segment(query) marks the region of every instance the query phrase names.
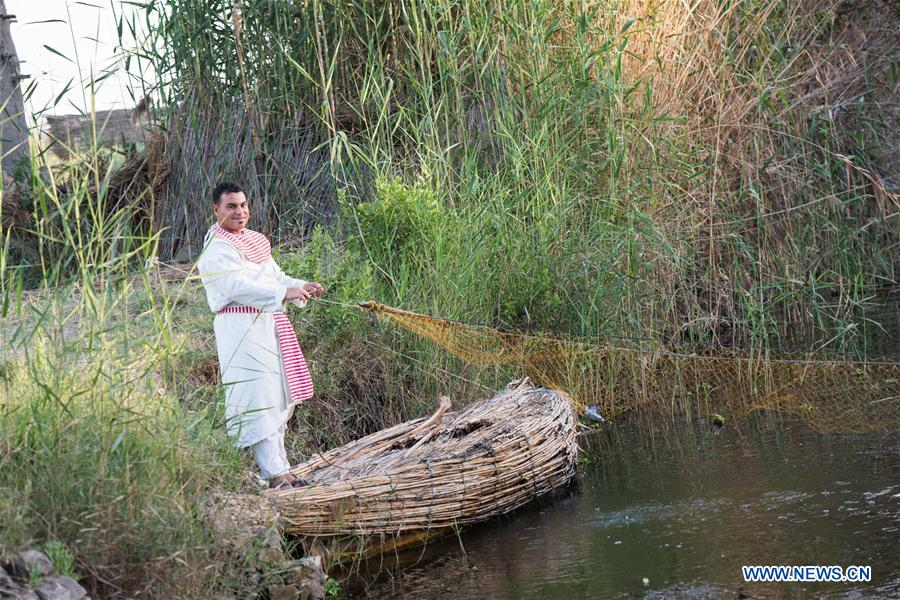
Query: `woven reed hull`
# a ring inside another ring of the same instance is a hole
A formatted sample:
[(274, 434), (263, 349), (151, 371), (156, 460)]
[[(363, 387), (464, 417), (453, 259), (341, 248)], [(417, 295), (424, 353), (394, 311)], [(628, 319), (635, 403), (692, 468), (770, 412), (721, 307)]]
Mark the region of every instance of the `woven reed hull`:
[(313, 483), (306, 488), (266, 493), (282, 513), (287, 531), (303, 536), (406, 535), (412, 532), (431, 531), (480, 522), (507, 513), (569, 482), (576, 473), (576, 423), (574, 410), (568, 398), (560, 392), (534, 387), (526, 382), (513, 382), (492, 398), (476, 403), (461, 413), (445, 413), (442, 419), (419, 419), (395, 426), (315, 457), (293, 469), (292, 473)]

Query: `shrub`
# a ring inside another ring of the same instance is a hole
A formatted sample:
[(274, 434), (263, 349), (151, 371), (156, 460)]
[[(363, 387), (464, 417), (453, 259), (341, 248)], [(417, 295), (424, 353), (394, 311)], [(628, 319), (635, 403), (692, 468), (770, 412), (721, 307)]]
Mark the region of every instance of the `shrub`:
[(349, 224), (348, 238), (354, 251), (370, 260), (380, 275), (385, 276), (388, 283), (397, 284), (389, 275), (400, 270), (403, 265), (415, 265), (422, 269), (434, 263), (436, 242), (452, 224), (455, 216), (438, 198), (437, 193), (422, 179), (411, 185), (406, 185), (396, 179), (378, 178), (375, 185), (376, 194), (373, 201), (354, 205), (343, 203), (342, 208), (344, 221)]

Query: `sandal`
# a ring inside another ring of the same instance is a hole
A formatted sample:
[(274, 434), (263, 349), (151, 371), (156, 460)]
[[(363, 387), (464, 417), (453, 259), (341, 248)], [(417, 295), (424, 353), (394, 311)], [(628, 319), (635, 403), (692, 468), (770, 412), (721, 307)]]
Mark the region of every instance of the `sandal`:
[(285, 490), (293, 488), (292, 481), (289, 477), (283, 476), (277, 476), (272, 478), (269, 482), (269, 487), (274, 490), (279, 491)]
[(310, 481), (294, 476), (289, 480), (292, 487), (296, 488), (308, 486), (312, 485)]

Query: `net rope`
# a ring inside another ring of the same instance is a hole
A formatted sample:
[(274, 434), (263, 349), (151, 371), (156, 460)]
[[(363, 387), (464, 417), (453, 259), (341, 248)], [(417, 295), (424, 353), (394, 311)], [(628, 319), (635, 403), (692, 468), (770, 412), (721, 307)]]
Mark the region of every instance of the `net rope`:
[(737, 418), (759, 409), (797, 414), (816, 431), (851, 433), (874, 431), (897, 433), (900, 429), (900, 362), (883, 360), (851, 360), (819, 352), (788, 353), (762, 348), (694, 348), (644, 340), (602, 340), (504, 331), (406, 311), (375, 302), (362, 302), (359, 306), (381, 318), (428, 339), (464, 361), (474, 365), (507, 367), (546, 387), (566, 392), (580, 411), (594, 403), (608, 420), (630, 410), (668, 409), (700, 416), (720, 415)]

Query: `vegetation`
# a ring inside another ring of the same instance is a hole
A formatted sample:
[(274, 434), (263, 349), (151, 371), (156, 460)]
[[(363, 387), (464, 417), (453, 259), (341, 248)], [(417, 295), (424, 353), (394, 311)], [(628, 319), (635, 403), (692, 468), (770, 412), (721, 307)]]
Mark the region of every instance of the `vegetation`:
[(102, 597), (140, 592), (167, 597), (201, 594), (215, 580), (219, 588), (241, 590), (232, 558), (211, 543), (201, 515), (202, 497), (210, 488), (233, 489), (242, 485), (242, 460), (222, 432), (216, 395), (210, 393), (202, 404), (190, 402), (199, 392), (188, 381), (167, 377), (185, 354), (185, 333), (172, 327), (172, 292), (160, 288), (140, 266), (153, 252), (155, 240), (137, 235), (126, 227), (130, 207), (108, 212), (103, 185), (92, 187), (109, 175), (98, 158), (66, 169), (67, 186), (36, 176), (32, 188), (36, 202), (34, 234), (43, 278), (39, 287), (25, 291), (21, 286), (23, 271), (9, 265), (3, 272), (2, 380), (0, 388), (0, 485), (3, 491), (1, 547), (6, 550), (39, 542), (61, 573), (79, 573)]
[(365, 299), (491, 326), (710, 344), (814, 347), (864, 354), (876, 323), (870, 313), (897, 284), (897, 182), (891, 179), (899, 113), (891, 97), (900, 63), (879, 3), (703, 1), (692, 4), (553, 0), (492, 2), (411, 0), (335, 2), (164, 0), (121, 16), (123, 30), (146, 31), (146, 40), (126, 61), (136, 89), (156, 97), (158, 132), (142, 149), (117, 156), (94, 146), (61, 166), (35, 146), (31, 172), (4, 188), (4, 218), (10, 201), (29, 216), (23, 224), (3, 220), (0, 287), (3, 314), (0, 395), (0, 544), (6, 548), (55, 540), (74, 556), (74, 570), (101, 596), (143, 594), (168, 597), (246, 593), (226, 553), (208, 540), (201, 515), (202, 498), (212, 489), (240, 485), (248, 458), (232, 450), (222, 429), (212, 331), (198, 282), (165, 265), (190, 257), (207, 226), (207, 191), (219, 178), (237, 178), (249, 189), (256, 227), (273, 235), (285, 271), (324, 283), (330, 301), (292, 314), (316, 381), (317, 396), (299, 416), (292, 457), (374, 431), (426, 410), (439, 389), (462, 401), (499, 387), (508, 374), (461, 363), (413, 336), (371, 323), (344, 305)]
[[(175, 168), (159, 188), (160, 224), (186, 233), (192, 229), (170, 220), (170, 202), (204, 211), (202, 195), (172, 195), (187, 182), (239, 176), (254, 192), (258, 226), (271, 229), (281, 240), (306, 239), (317, 222), (328, 227), (335, 240), (370, 261), (381, 298), (411, 308), (495, 324), (588, 334), (679, 338), (756, 345), (780, 345), (796, 327), (838, 350), (861, 349), (871, 324), (860, 316), (896, 278), (896, 197), (880, 173), (889, 172), (896, 112), (885, 104), (898, 59), (874, 20), (877, 6), (859, 9), (833, 2), (698, 4), (688, 12), (677, 2), (660, 2), (652, 9), (629, 3), (515, 2), (511, 3), (352, 2), (234, 4), (170, 0), (149, 13), (158, 23), (151, 52), (172, 134), (162, 154), (183, 155), (187, 136), (197, 149), (225, 144), (229, 150), (187, 170)], [(277, 168), (290, 148), (302, 148), (312, 134), (319, 149), (291, 178)], [(839, 69), (840, 55), (854, 28), (872, 32), (868, 43), (850, 48), (858, 68)], [(242, 123), (241, 134), (202, 125), (208, 114)], [(338, 190), (314, 184), (325, 171)], [(826, 101), (841, 92), (840, 105)]]

